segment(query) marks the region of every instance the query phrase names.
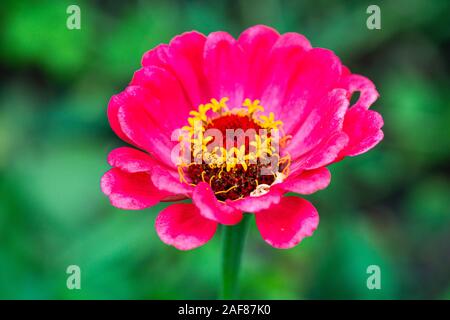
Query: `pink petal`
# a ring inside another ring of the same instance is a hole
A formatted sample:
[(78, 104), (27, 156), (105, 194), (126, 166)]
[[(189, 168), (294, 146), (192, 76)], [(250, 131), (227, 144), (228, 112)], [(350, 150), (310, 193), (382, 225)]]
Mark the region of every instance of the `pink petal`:
[(355, 92), (360, 92), (359, 100), (351, 107), (356, 107), (360, 106), (367, 109), (376, 101), (379, 95), (374, 84), (370, 80), (365, 77), (356, 74), (352, 74), (347, 76), (342, 79), (343, 88), (347, 90), (349, 95), (349, 101), (351, 97)]
[(263, 239), (272, 246), (276, 248), (283, 249), (291, 248), (300, 243), (302, 239), (313, 234), (319, 223), (319, 217), (317, 212), (311, 203), (303, 199), (296, 197), (284, 197), (279, 204), (273, 205), (270, 209), (264, 210), (255, 214), (256, 224)]
[(299, 71), (301, 62), (305, 57), (307, 53), (311, 48), (309, 41), (302, 35), (295, 33), (287, 33), (280, 36), (269, 53), (263, 72), (258, 82), (259, 88), (257, 94), (261, 96), (262, 104), (267, 110), (267, 112), (274, 112), (277, 117), (289, 118), (284, 116), (287, 110), (284, 106), (284, 100), (289, 88), (289, 84)]
[(266, 69), (260, 66), (266, 66), (271, 50), (273, 46), (280, 36), (277, 31), (269, 27), (262, 25), (256, 25), (242, 32), (238, 40), (238, 41), (244, 52), (245, 70), (241, 70), (248, 74), (245, 92), (245, 97), (252, 99), (260, 99), (259, 85), (260, 79), (267, 76)]
[(209, 100), (207, 81), (203, 73), (203, 51), (206, 38), (204, 35), (194, 31), (181, 34), (172, 39), (169, 45), (157, 48), (146, 53), (142, 61), (143, 66), (160, 66), (174, 74), (177, 79), (183, 88), (189, 100), (191, 105), (195, 107)]
[[(136, 71), (130, 84), (130, 94), (135, 95), (140, 98), (141, 108), (147, 112), (152, 119), (154, 119), (160, 129), (170, 138), (173, 131), (185, 125), (189, 116), (189, 112), (195, 107), (185, 98), (185, 89), (180, 84), (177, 78), (169, 71), (165, 69), (151, 66), (142, 68)], [(146, 90), (133, 88), (133, 86), (141, 87)]]
[(261, 196), (255, 197), (249, 196), (242, 199), (231, 201), (233, 200), (227, 200), (226, 203), (230, 206), (234, 208), (243, 212), (252, 213), (258, 212), (262, 210), (270, 208), (274, 204), (278, 204), (282, 197), (283, 193), (281, 189), (276, 185), (271, 187), (269, 192)]
[(152, 157), (145, 153), (136, 149), (128, 147), (120, 147), (110, 152), (108, 156), (108, 162), (112, 167), (116, 167), (122, 170), (130, 173), (143, 172), (149, 172), (157, 163)]
[(291, 174), (281, 185), (284, 190), (301, 194), (311, 194), (319, 190), (326, 188), (329, 184), (331, 180), (331, 175), (328, 169), (324, 167), (313, 170), (304, 171), (298, 174)]
[[(285, 53), (279, 56), (280, 61), (270, 63), (268, 68), (273, 65), (272, 69), (267, 70), (271, 77), (268, 83), (264, 85), (266, 89), (262, 95), (262, 105), (267, 108), (266, 112), (273, 111), (276, 116), (284, 122), (283, 128), (287, 134), (295, 132), (297, 127), (302, 124), (321, 98), (327, 95), (329, 91), (336, 87), (340, 78), (341, 70), (341, 63), (335, 54), (328, 50), (317, 48), (302, 52), (294, 55), (291, 48), (288, 49), (284, 48)], [(296, 116), (292, 116), (292, 110), (295, 110)]]
[(158, 202), (169, 194), (160, 191), (152, 184), (149, 173), (128, 173), (117, 168), (113, 168), (104, 174), (101, 180), (101, 189), (109, 198), (112, 205), (118, 208), (132, 210), (144, 209), (152, 206), (158, 203)]
[(344, 78), (350, 75), (351, 75), (351, 71), (350, 70), (347, 66), (343, 65), (342, 66), (342, 78)]
[(298, 130), (293, 136), (286, 148), (286, 152), (291, 154), (292, 159), (296, 159), (309, 153), (315, 153), (314, 149), (318, 148), (323, 149), (319, 147), (331, 137), (342, 131), (345, 113), (349, 104), (346, 95), (346, 91), (342, 89), (335, 89), (321, 99), (311, 111)]
[(133, 144), (133, 143), (122, 130), (118, 118), (118, 112), (120, 107), (124, 104), (127, 97), (127, 92), (122, 92), (113, 96), (112, 96), (110, 100), (108, 105), (107, 112), (108, 120), (112, 129), (117, 136), (121, 139), (128, 143)]
[(234, 38), (226, 32), (212, 32), (207, 38), (204, 49), (204, 71), (209, 83), (211, 97), (218, 99), (224, 97), (229, 97), (229, 107), (240, 107), (244, 97), (244, 86), (246, 82), (245, 75), (243, 71), (243, 54), (242, 49)]
[(168, 44), (161, 44), (146, 52), (143, 56), (141, 61), (141, 65), (144, 67), (149, 66), (166, 67), (167, 65), (166, 61), (167, 59)]
[(169, 128), (163, 128), (162, 125), (166, 120), (163, 118), (158, 118), (151, 114), (147, 111), (152, 105), (154, 109), (161, 109), (162, 107), (157, 100), (141, 87), (132, 87), (127, 88), (128, 97), (125, 103), (118, 109), (118, 119), (122, 130), (126, 135), (136, 146), (149, 152), (155, 159), (169, 167), (175, 167), (175, 159), (172, 159), (172, 152), (178, 143), (175, 139), (171, 139)]
[(152, 174), (151, 178), (153, 183), (158, 189), (163, 190), (169, 192), (173, 194), (180, 194), (188, 196), (192, 195), (194, 187), (185, 183), (180, 182), (180, 179), (178, 173), (179, 172), (167, 170), (163, 168), (159, 167), (153, 167)]
[(342, 132), (338, 132), (333, 134), (329, 137), (323, 141), (315, 148), (307, 154), (300, 157), (291, 163), (290, 171), (296, 171), (300, 169), (306, 170), (310, 170), (319, 168), (327, 165), (335, 161), (339, 154), (341, 150), (343, 150), (348, 143), (348, 137), (346, 133)]
[(214, 236), (217, 227), (217, 223), (203, 217), (195, 206), (191, 204), (180, 203), (171, 205), (160, 212), (155, 221), (155, 227), (158, 235), (163, 242), (180, 250), (188, 250), (196, 248), (205, 244)]
[(383, 139), (384, 135), (381, 129), (383, 125), (383, 119), (379, 113), (371, 110), (367, 110), (361, 105), (350, 108), (346, 115), (344, 122), (344, 130), (349, 137), (349, 142), (345, 149), (341, 151), (341, 156), (355, 156), (363, 153), (374, 147), (376, 145)]
[(226, 225), (233, 225), (239, 223), (243, 217), (242, 212), (224, 203), (220, 203), (217, 199), (209, 184), (201, 181), (196, 187), (192, 196), (193, 203), (195, 204), (200, 211), (200, 214), (206, 218), (220, 223)]
[(181, 83), (189, 99), (192, 106), (197, 107), (199, 104), (207, 102), (210, 98), (208, 91), (207, 80), (203, 72), (203, 54), (206, 38), (203, 34), (193, 31), (191, 32), (187, 32), (172, 39), (169, 45), (169, 49), (167, 53), (167, 63), (169, 64), (169, 68), (176, 76)]

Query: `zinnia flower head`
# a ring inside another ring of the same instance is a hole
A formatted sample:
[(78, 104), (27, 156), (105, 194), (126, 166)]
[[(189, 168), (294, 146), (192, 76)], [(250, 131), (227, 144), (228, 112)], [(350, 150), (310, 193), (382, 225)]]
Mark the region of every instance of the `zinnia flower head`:
[[(175, 37), (168, 45), (162, 44), (144, 54), (142, 64), (125, 90), (111, 98), (108, 108), (108, 116), (111, 127), (120, 138), (134, 147), (122, 147), (111, 151), (107, 160), (113, 168), (103, 175), (100, 186), (115, 207), (126, 209), (145, 209), (163, 201), (175, 201), (191, 198), (193, 203), (174, 203), (160, 212), (155, 221), (156, 231), (163, 242), (182, 250), (192, 249), (204, 244), (214, 236), (218, 224), (231, 225), (239, 223), (245, 213), (253, 213), (262, 238), (275, 248), (290, 248), (298, 244), (304, 237), (312, 235), (319, 222), (318, 213), (311, 203), (300, 197), (283, 195), (288, 192), (310, 194), (327, 187), (331, 178), (327, 166), (344, 158), (361, 154), (375, 146), (383, 137), (381, 116), (368, 108), (379, 96), (372, 82), (363, 76), (352, 74), (332, 51), (320, 48), (313, 48), (304, 36), (296, 33), (279, 34), (276, 30), (265, 26), (254, 26), (244, 31), (237, 40), (226, 32), (215, 32), (206, 36), (197, 32), (188, 32)], [(359, 99), (350, 106), (350, 98), (359, 91)]]

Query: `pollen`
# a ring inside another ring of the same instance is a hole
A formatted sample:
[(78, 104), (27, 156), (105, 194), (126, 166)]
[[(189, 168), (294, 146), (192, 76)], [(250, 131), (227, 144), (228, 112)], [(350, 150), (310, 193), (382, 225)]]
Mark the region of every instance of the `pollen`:
[(245, 99), (241, 107), (229, 108), (228, 104), (229, 99), (225, 97), (218, 100), (213, 98), (209, 103), (199, 105), (197, 110), (191, 111), (186, 126), (181, 128), (180, 143), (181, 147), (178, 171), (181, 182), (194, 186), (201, 182), (207, 182), (211, 187), (219, 201), (235, 200), (249, 196), (260, 196), (268, 192), (273, 184), (279, 183), (289, 174), (290, 156), (283, 150), (290, 137), (282, 134), (283, 122), (277, 119), (273, 112), (265, 113), (265, 109), (258, 100)]

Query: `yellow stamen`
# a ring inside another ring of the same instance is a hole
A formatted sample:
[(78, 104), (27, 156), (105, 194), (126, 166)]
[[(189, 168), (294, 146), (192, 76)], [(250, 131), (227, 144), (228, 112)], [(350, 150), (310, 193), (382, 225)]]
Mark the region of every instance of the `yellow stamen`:
[(276, 129), (284, 124), (283, 123), (283, 122), (279, 120), (275, 121), (275, 117), (273, 112), (271, 112), (270, 111), (269, 116), (262, 115), (259, 117), (263, 126), (264, 127), (270, 129)]
[(206, 172), (204, 170), (201, 174), (202, 181), (205, 182), (207, 182), (205, 180), (205, 176)]
[(215, 194), (227, 193), (228, 192), (238, 187), (235, 185), (226, 190), (215, 192)]
[(179, 165), (178, 170), (180, 181), (180, 183), (187, 183), (187, 182), (184, 176), (184, 172), (182, 166), (180, 166)]
[(254, 112), (259, 111), (264, 111), (264, 107), (260, 105), (260, 100), (256, 100), (252, 101), (248, 98), (244, 100), (243, 106), (247, 107), (248, 111), (248, 112), (251, 116)]

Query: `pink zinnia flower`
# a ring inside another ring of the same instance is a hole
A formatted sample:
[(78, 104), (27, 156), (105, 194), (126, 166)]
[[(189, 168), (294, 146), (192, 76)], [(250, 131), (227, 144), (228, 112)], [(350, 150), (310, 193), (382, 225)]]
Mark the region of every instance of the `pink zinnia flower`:
[[(113, 205), (119, 208), (135, 210), (148, 208), (162, 201), (174, 201), (191, 198), (193, 202), (172, 204), (160, 212), (155, 223), (156, 231), (163, 242), (182, 250), (192, 249), (207, 243), (215, 234), (218, 224), (231, 225), (239, 223), (244, 213), (254, 213), (257, 226), (264, 240), (275, 248), (292, 248), (316, 229), (319, 221), (318, 213), (311, 203), (299, 197), (282, 195), (288, 192), (310, 194), (327, 187), (331, 179), (327, 166), (348, 156), (356, 156), (374, 147), (383, 137), (383, 119), (376, 111), (367, 110), (378, 97), (375, 85), (365, 77), (351, 73), (330, 49), (312, 48), (305, 36), (295, 33), (280, 34), (267, 26), (254, 26), (243, 32), (237, 40), (225, 32), (215, 32), (205, 36), (197, 32), (188, 32), (173, 38), (169, 45), (162, 44), (144, 54), (141, 69), (136, 71), (130, 84), (124, 91), (112, 97), (108, 107), (108, 116), (111, 127), (121, 139), (139, 149), (124, 147), (113, 150), (107, 158), (112, 168), (102, 177), (101, 186)], [(219, 145), (229, 136), (228, 130), (254, 130), (239, 143), (235, 141), (230, 145)], [(350, 105), (351, 97), (356, 92), (360, 93), (358, 101)], [(223, 139), (210, 135), (209, 131), (224, 135)]]

